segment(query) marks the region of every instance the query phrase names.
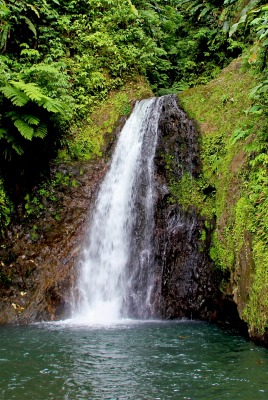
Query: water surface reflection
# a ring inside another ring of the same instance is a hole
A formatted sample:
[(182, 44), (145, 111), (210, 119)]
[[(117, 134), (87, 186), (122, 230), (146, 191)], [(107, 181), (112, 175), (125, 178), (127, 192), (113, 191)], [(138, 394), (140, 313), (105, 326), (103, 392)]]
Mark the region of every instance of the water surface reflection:
[(77, 326), (65, 324), (42, 324), (25, 327), (1, 327), (0, 348), (0, 398), (4, 400), (13, 399), (24, 400), (31, 398), (39, 400), (138, 399), (207, 399), (236, 399), (251, 400), (268, 398), (268, 350), (256, 346), (240, 337), (221, 330), (215, 326), (200, 322), (181, 321), (179, 322), (162, 322), (128, 323), (111, 326)]

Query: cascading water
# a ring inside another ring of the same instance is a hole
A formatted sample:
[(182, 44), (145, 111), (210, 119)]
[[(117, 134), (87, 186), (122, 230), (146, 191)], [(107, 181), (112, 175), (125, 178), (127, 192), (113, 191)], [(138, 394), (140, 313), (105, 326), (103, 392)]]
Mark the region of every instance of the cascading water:
[[(75, 305), (74, 318), (93, 323), (113, 321), (130, 315), (133, 309), (139, 309), (138, 316), (146, 316), (150, 306), (150, 281), (148, 271), (152, 257), (151, 238), (154, 224), (153, 219), (154, 188), (153, 177), (153, 162), (157, 140), (158, 122), (161, 109), (162, 99), (152, 98), (137, 103), (133, 112), (121, 132), (113, 157), (110, 168), (101, 186), (95, 205), (90, 223), (87, 243), (84, 248), (80, 266), (78, 285), (79, 297)], [(133, 254), (133, 249), (137, 250), (136, 241), (139, 241), (139, 254)], [(143, 220), (141, 229), (138, 229), (136, 220)], [(131, 261), (133, 257), (139, 259), (138, 264)], [(133, 280), (137, 288), (133, 287)]]

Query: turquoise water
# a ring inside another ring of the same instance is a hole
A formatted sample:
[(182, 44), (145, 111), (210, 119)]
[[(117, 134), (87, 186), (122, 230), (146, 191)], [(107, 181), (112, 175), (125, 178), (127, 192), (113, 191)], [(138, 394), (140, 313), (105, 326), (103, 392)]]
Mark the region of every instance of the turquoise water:
[(176, 322), (128, 322), (112, 326), (95, 327), (54, 324), (40, 324), (31, 326), (0, 327), (0, 400), (23, 400), (29, 399), (42, 400), (135, 399), (214, 399), (235, 399), (252, 400), (268, 398), (268, 351), (240, 337), (220, 329), (216, 326), (201, 322), (180, 321)]

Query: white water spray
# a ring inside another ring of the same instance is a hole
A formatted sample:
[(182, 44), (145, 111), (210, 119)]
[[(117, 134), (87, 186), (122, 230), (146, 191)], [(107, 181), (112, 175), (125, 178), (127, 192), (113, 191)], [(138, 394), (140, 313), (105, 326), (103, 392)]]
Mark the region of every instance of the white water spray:
[[(130, 252), (132, 229), (135, 222), (135, 209), (136, 187), (140, 176), (144, 173), (152, 175), (153, 161), (157, 139), (159, 112), (162, 103), (160, 99), (152, 98), (137, 103), (133, 112), (122, 130), (115, 150), (110, 168), (101, 186), (91, 218), (87, 244), (84, 248), (80, 264), (78, 283), (79, 298), (75, 305), (74, 318), (78, 321), (84, 323), (108, 323), (120, 319), (126, 298), (129, 278), (125, 269), (129, 259)], [(146, 199), (146, 220), (152, 217), (153, 189), (152, 178), (149, 178)], [(148, 158), (147, 171), (143, 171), (144, 163), (142, 159), (144, 155)], [(147, 239), (147, 247), (142, 250), (144, 254), (151, 251), (149, 243)], [(148, 142), (150, 149), (142, 152), (143, 146)]]

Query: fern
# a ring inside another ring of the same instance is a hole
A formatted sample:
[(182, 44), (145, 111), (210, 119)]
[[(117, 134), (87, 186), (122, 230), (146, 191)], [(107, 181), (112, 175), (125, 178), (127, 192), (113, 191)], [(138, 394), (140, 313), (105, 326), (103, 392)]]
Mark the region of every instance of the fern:
[(37, 37), (37, 33), (36, 29), (34, 25), (30, 19), (24, 16), (20, 17), (25, 20), (25, 21), (28, 26), (28, 27), (34, 35), (36, 37)]
[(69, 111), (69, 109), (67, 105), (57, 100), (44, 95), (38, 85), (34, 83), (25, 83), (22, 81), (10, 81), (11, 87), (10, 85), (0, 88), (5, 97), (11, 100), (13, 104), (20, 107), (26, 105), (30, 100), (47, 110), (49, 112), (55, 113), (59, 113), (63, 114)]
[(7, 22), (4, 27), (2, 29), (0, 33), (1, 37), (0, 46), (1, 49), (5, 47), (8, 36), (8, 33), (10, 29), (10, 26)]
[(0, 128), (0, 139), (6, 138), (5, 137), (7, 133), (7, 130), (3, 128)]
[(39, 19), (40, 17), (40, 15), (38, 11), (33, 5), (28, 3), (27, 6), (36, 14)]
[(31, 140), (34, 134), (34, 128), (27, 123), (21, 119), (18, 119), (14, 121), (14, 125), (18, 130), (22, 136), (26, 139)]
[[(43, 64), (34, 64), (29, 68), (29, 72), (42, 72), (50, 74), (55, 74), (55, 75), (59, 73), (58, 69), (49, 65)], [(22, 52), (21, 53), (22, 55)]]
[(47, 111), (55, 113), (60, 113), (62, 114), (67, 111), (67, 106), (60, 102), (56, 100), (52, 99), (48, 97), (44, 97), (38, 104), (46, 109)]
[(13, 144), (12, 142), (12, 147), (15, 151), (17, 154), (21, 156), (24, 152), (23, 148), (18, 144), (14, 142)]
[[(7, 134), (5, 137), (6, 141), (8, 142), (18, 155), (22, 155), (24, 152), (24, 150), (21, 145), (19, 145), (13, 136)], [(8, 149), (4, 149), (4, 151), (2, 153), (6, 159), (8, 158), (10, 154)]]
[(44, 96), (41, 91), (37, 84), (33, 83), (25, 83), (22, 81), (10, 81), (11, 84), (17, 89), (23, 92), (25, 92), (23, 93), (29, 97), (27, 98), (35, 102), (39, 102)]
[(40, 119), (37, 117), (32, 115), (24, 114), (21, 116), (24, 121), (30, 125), (36, 125), (36, 126), (40, 124)]
[(10, 86), (0, 87), (0, 92), (2, 92), (6, 98), (10, 99), (13, 105), (14, 104), (16, 106), (21, 107), (27, 104), (29, 100), (29, 98), (26, 94), (14, 87)]
[(35, 131), (34, 136), (42, 139), (47, 135), (47, 125), (44, 123), (40, 123)]
[(14, 105), (21, 107), (27, 104), (30, 100), (37, 104), (41, 107), (45, 108), (47, 111), (55, 113), (64, 113), (69, 110), (67, 105), (57, 100), (44, 95), (38, 85), (34, 83), (25, 83), (22, 81), (10, 81), (10, 85), (5, 86), (0, 88), (0, 90), (6, 98), (10, 99)]
[(21, 134), (25, 139), (30, 140), (34, 137), (44, 138), (46, 136), (47, 132), (47, 126), (44, 122), (40, 122), (40, 118), (37, 117), (33, 115), (25, 114), (24, 114), (20, 112), (18, 113), (14, 111), (5, 114), (7, 116), (12, 119), (12, 120), (14, 124)]

